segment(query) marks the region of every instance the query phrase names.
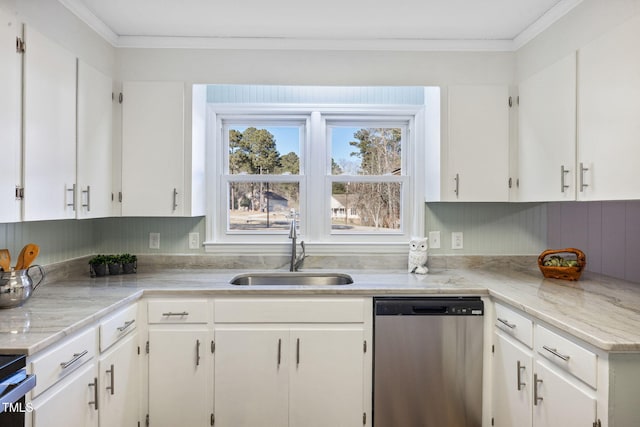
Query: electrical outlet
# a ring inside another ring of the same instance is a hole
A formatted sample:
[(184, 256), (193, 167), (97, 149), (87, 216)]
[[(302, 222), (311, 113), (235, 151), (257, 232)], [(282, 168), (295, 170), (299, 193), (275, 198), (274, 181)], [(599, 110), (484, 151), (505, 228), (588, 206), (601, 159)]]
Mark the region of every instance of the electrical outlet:
[(438, 249), (441, 247), (440, 238), (440, 231), (430, 231), (428, 235), (428, 247), (434, 249)]
[(156, 233), (152, 232), (153, 233), (149, 233), (149, 248), (152, 249), (159, 249), (160, 247), (160, 233)]
[(452, 232), (451, 235), (451, 245), (452, 249), (463, 249), (463, 232)]
[(199, 249), (199, 233), (197, 232), (193, 232), (189, 233), (189, 249)]

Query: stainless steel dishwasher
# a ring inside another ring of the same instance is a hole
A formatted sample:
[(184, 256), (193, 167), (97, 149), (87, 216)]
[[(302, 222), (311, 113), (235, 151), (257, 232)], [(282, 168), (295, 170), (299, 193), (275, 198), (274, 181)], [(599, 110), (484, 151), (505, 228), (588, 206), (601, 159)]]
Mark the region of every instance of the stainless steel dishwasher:
[(374, 297), (374, 360), (373, 427), (481, 427), (482, 421), (483, 322), (484, 308), (483, 301), (478, 297)]

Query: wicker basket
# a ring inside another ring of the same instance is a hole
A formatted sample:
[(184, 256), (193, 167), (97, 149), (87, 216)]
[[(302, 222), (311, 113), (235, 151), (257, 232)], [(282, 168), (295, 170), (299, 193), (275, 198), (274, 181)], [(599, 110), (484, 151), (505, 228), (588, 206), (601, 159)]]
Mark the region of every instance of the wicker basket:
[[(552, 250), (546, 250), (541, 253), (538, 258), (538, 265), (544, 277), (551, 278), (575, 281), (579, 279), (586, 264), (586, 256), (581, 250), (574, 248), (564, 248), (566, 249)], [(572, 267), (548, 266), (544, 266), (543, 263), (548, 256), (559, 254), (569, 254), (569, 253), (577, 255), (578, 266)]]

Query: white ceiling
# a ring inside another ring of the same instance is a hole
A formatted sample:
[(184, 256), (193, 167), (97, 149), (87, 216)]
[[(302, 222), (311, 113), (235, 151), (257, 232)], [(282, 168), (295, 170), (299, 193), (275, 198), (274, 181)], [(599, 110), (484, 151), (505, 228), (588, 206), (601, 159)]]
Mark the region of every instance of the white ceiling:
[(383, 49), (387, 48), (428, 50), (433, 49), (460, 50), (515, 50), (572, 9), (583, 0), (286, 0), (58, 0), (115, 46), (150, 47), (296, 48)]

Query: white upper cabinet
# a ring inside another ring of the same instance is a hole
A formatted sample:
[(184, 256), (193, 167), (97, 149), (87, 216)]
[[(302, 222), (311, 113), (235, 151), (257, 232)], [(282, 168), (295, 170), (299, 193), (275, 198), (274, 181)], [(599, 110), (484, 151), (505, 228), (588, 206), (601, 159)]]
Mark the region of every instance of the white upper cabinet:
[(558, 201), (575, 199), (576, 189), (575, 181), (576, 171), (575, 165), (576, 133), (575, 129), (576, 117), (576, 63), (575, 52), (531, 76), (519, 85), (519, 97), (518, 192), (520, 201)]
[(446, 152), (447, 163), (442, 174), (441, 192), (443, 201), (496, 202), (509, 200), (509, 91), (507, 86), (481, 85), (483, 86), (452, 86), (448, 88), (448, 141)]
[(112, 82), (111, 78), (103, 74), (79, 59), (78, 63), (77, 134), (77, 187), (76, 206), (78, 218), (93, 218), (111, 216), (112, 186)]
[(180, 216), (185, 214), (184, 179), (185, 173), (184, 150), (184, 82), (123, 82), (122, 128), (122, 216)]
[(640, 39), (640, 16), (636, 16), (580, 49), (578, 55), (578, 141), (578, 172), (577, 199), (582, 200), (616, 200), (640, 198), (640, 181), (638, 177), (638, 162), (640, 158), (640, 51), (637, 44)]
[(26, 50), (24, 54), (23, 88), (24, 134), (23, 138), (24, 162), (24, 220), (46, 220), (75, 218), (76, 138), (76, 60), (75, 56), (30, 27), (24, 27)]
[(20, 31), (14, 16), (8, 14), (0, 8), (0, 139), (0, 147), (2, 147), (2, 160), (3, 164), (0, 170), (0, 223), (20, 221), (21, 202), (16, 197), (16, 187), (21, 185), (21, 146), (20, 133), (21, 57), (16, 48), (16, 40)]

